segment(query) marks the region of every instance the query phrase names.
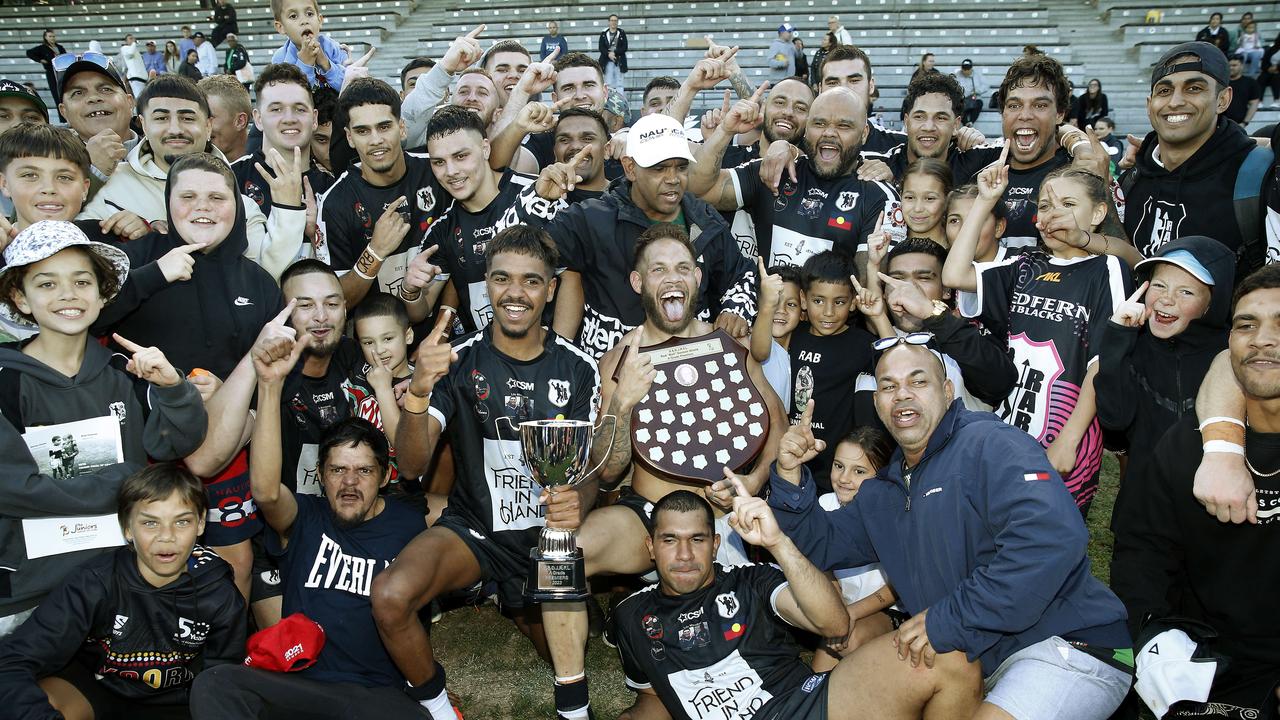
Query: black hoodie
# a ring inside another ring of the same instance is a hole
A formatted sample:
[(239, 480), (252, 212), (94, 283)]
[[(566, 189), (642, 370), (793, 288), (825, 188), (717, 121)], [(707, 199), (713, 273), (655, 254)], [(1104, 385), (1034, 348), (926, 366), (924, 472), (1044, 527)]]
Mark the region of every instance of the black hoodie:
[[(158, 347), (172, 364), (184, 373), (200, 367), (224, 380), (252, 346), (262, 327), (284, 308), (283, 294), (269, 273), (244, 255), (248, 242), (243, 198), (235, 192), (236, 219), (229, 235), (213, 251), (192, 253), (195, 263), (190, 280), (166, 284), (157, 266), (145, 267), (186, 242), (178, 234), (171, 213), (167, 213), (169, 234), (151, 233), (142, 238), (118, 245), (129, 255), (131, 265), (140, 269), (132, 279), (139, 290), (109, 307), (95, 327), (95, 333), (115, 332), (140, 345)], [(172, 174), (165, 188), (165, 198), (170, 197)]]
[[(1256, 144), (1238, 124), (1220, 116), (1214, 134), (1189, 158), (1174, 171), (1168, 170), (1153, 157), (1159, 141), (1154, 131), (1148, 134), (1141, 147), (1135, 167), (1121, 179), (1120, 184), (1125, 190), (1116, 205), (1123, 206), (1123, 225), (1134, 246), (1146, 257), (1152, 257), (1168, 242), (1183, 236), (1202, 235), (1213, 238), (1238, 254), (1244, 243), (1255, 238), (1242, 238), (1236, 219), (1233, 196), (1237, 174), (1246, 157)], [(1246, 268), (1262, 265), (1262, 258), (1243, 258)]]
[[(1235, 255), (1222, 244), (1205, 236), (1184, 236), (1161, 247), (1158, 258), (1180, 249), (1189, 252), (1209, 271), (1214, 280), (1209, 307), (1201, 318), (1191, 321), (1183, 332), (1169, 339), (1155, 338), (1145, 324), (1140, 328), (1128, 328), (1109, 320), (1102, 328), (1098, 371), (1095, 382), (1098, 419), (1105, 428), (1124, 432), (1129, 442), (1128, 475), (1138, 472), (1148, 463), (1160, 438), (1185, 415), (1194, 415), (1197, 391), (1214, 358), (1227, 346), (1230, 308), (1235, 276)], [(1123, 484), (1113, 512), (1113, 525), (1123, 521), (1128, 495)], [(1148, 264), (1139, 271), (1139, 282), (1150, 278), (1154, 268)]]
[(124, 547), (84, 564), (55, 591), (14, 634), (0, 642), (0, 703), (7, 717), (60, 719), (36, 680), (55, 674), (71, 661), (98, 677), (105, 691), (142, 705), (186, 705), (191, 682), (201, 670), (217, 665), (244, 661), (247, 620), (244, 601), (235, 586), (230, 565), (208, 549), (196, 546), (181, 577), (156, 589), (142, 577), (132, 547)]

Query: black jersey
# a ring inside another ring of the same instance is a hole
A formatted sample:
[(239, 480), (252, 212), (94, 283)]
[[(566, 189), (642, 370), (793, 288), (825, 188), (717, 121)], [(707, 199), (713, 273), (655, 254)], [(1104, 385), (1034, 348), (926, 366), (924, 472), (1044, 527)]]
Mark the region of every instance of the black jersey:
[[(952, 180), (953, 186), (958, 187), (969, 182), (990, 160), (983, 162), (987, 157), (983, 154), (976, 154), (971, 152), (958, 150), (953, 142), (949, 148), (946, 160), (952, 171)], [(899, 184), (902, 180), (908, 165), (906, 146), (902, 145), (884, 156), (863, 154), (866, 159), (882, 159), (889, 167), (895, 179)]]
[(523, 421), (548, 419), (595, 420), (599, 405), (600, 377), (592, 357), (547, 330), (542, 355), (526, 362), (509, 357), (493, 346), (491, 325), (454, 344), (458, 358), (432, 391), (429, 412), (451, 436), (459, 474), (450, 495), (448, 511), (495, 542), (523, 554), (536, 544), (538, 531), (545, 525), (545, 507), (538, 502), (543, 487), (531, 477), (523, 458), (517, 425)]
[[(1092, 256), (1067, 260), (1033, 252), (996, 262), (978, 264), (977, 302), (961, 309), (970, 313), (978, 309), (977, 317), (996, 338), (1007, 338), (1008, 350), (1020, 375), (1016, 384), (996, 412), (1002, 420), (1029, 433), (1046, 447), (1058, 437), (1076, 406), (1089, 365), (1096, 360), (1102, 329), (1129, 291), (1129, 270), (1123, 261), (1113, 256)], [(1094, 495), (1103, 450), (1100, 424), (1095, 416), (1078, 447), (1075, 469), (1063, 476), (1068, 488), (1081, 506)]]
[(881, 182), (860, 180), (853, 173), (835, 180), (818, 179), (807, 159), (796, 163), (797, 178), (794, 182), (784, 174), (776, 198), (759, 177), (761, 159), (738, 166), (732, 172), (737, 204), (751, 215), (755, 229), (758, 252), (770, 266), (777, 264), (801, 265), (812, 255), (839, 247), (851, 253), (866, 250), (866, 240), (883, 212), (885, 227), (895, 242), (905, 237), (906, 227), (898, 194), (891, 185)]
[[(236, 178), (241, 194), (255, 202), (266, 217), (270, 215), (273, 202), (270, 184), (258, 171), (255, 163), (272, 172), (263, 152), (259, 151), (241, 158), (231, 164), (231, 168)], [(303, 177), (308, 180), (313, 192), (317, 198), (328, 191), (335, 181), (335, 177), (326, 169), (317, 163), (313, 157), (309, 168), (303, 173)]]
[(485, 280), (485, 250), (489, 241), (501, 230), (519, 223), (516, 206), (521, 192), (536, 180), (535, 176), (520, 173), (506, 169), (498, 182), (498, 193), (485, 208), (477, 212), (470, 212), (454, 199), (427, 231), (420, 247), (424, 250), (433, 245), (440, 246), (433, 258), (444, 272), (442, 279), (452, 281), (459, 297), (458, 315), (467, 333), (484, 328), (492, 321), (493, 312), (488, 296)]
[[(1045, 177), (1053, 171), (1070, 163), (1072, 159), (1066, 149), (1060, 147), (1054, 155), (1035, 167), (1027, 169), (1009, 169), (1009, 184), (1004, 195), (1006, 210), (1006, 228), (1001, 240), (1002, 245), (1013, 248), (1036, 246), (1039, 241), (1039, 232), (1035, 227), (1039, 189)], [(967, 152), (973, 156), (975, 168), (966, 182), (977, 182), (976, 175), (987, 165), (998, 160), (1002, 149), (1001, 145), (983, 145)]]
[(302, 372), (302, 361), (286, 378), (282, 392), (281, 425), (282, 484), (293, 492), (303, 495), (324, 495), (317, 469), (319, 444), (325, 430), (338, 421), (353, 415), (353, 409), (344, 389), (347, 380), (363, 366), (363, 358), (354, 341), (343, 336), (330, 360), (324, 377), (305, 376)]
[(389, 205), (403, 195), (408, 201), (399, 211), (411, 229), (396, 251), (386, 256), (377, 276), (377, 289), (392, 294), (397, 294), (409, 263), (419, 251), (421, 238), (443, 209), (446, 196), (435, 178), (427, 155), (405, 153), (406, 171), (401, 180), (390, 186), (376, 186), (363, 179), (359, 162), (340, 175), (329, 190), (318, 199), (319, 209), (317, 233), (323, 242), (323, 257), (339, 275), (349, 272), (372, 238), (375, 223)]
[(869, 131), (865, 142), (862, 147), (862, 151), (883, 154), (887, 154), (896, 148), (904, 146), (907, 141), (907, 135), (904, 131), (886, 129), (876, 122), (868, 120)]
[(613, 622), (626, 683), (634, 689), (653, 689), (672, 718), (688, 720), (750, 720), (771, 700), (802, 686), (812, 673), (799, 657), (800, 650), (776, 608), (776, 596), (789, 585), (783, 573), (774, 565), (754, 564), (725, 569), (717, 565), (714, 581), (708, 587), (682, 596), (665, 595), (658, 585), (652, 585), (624, 599), (614, 611)]
[(812, 428), (815, 438), (826, 441), (826, 448), (815, 458), (806, 464), (812, 471), (815, 480), (823, 490), (828, 490), (830, 469), (836, 445), (856, 424), (875, 423), (873, 405), (855, 402), (855, 394), (861, 392), (869, 402), (874, 389), (872, 335), (861, 328), (849, 326), (841, 334), (822, 336), (811, 333), (808, 323), (801, 323), (792, 334), (788, 350), (790, 358), (792, 383), (791, 423), (797, 423), (809, 400), (815, 400)]

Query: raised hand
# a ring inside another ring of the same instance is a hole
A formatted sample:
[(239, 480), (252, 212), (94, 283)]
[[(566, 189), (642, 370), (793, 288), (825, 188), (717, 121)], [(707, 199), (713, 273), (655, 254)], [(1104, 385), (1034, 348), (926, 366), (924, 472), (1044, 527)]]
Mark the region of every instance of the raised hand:
[(126, 365), (126, 370), (141, 379), (158, 387), (173, 387), (183, 382), (184, 376), (177, 371), (157, 347), (143, 347), (117, 334), (113, 334), (114, 341), (131, 354), (131, 358)]
[(318, 207), (314, 193), (308, 177), (304, 175), (302, 180), (303, 186), (303, 203), (306, 209), (306, 221), (304, 235), (312, 244), (314, 248), (318, 248), (321, 240), (317, 233)]
[(882, 262), (889, 249), (891, 238), (888, 232), (884, 230), (885, 213), (881, 211), (878, 215), (877, 221), (873, 229), (866, 237), (867, 249), (867, 263), (868, 273), (879, 270)]
[(920, 289), (914, 282), (897, 279), (883, 273), (877, 273), (878, 278), (887, 290), (884, 296), (887, 307), (898, 314), (922, 319), (931, 315), (934, 311), (933, 303)]
[(275, 148), (268, 149), (265, 158), (271, 169), (270, 173), (259, 163), (255, 162), (255, 167), (260, 176), (266, 181), (270, 188), (273, 202), (296, 207), (303, 205), (303, 172), (300, 148), (295, 147), (289, 160)]
[(697, 61), (686, 81), (688, 87), (696, 91), (711, 89), (731, 76), (730, 63), (738, 51), (738, 47), (735, 46), (713, 58), (709, 56)]
[(387, 391), (391, 390), (394, 378), (392, 374), (392, 368), (384, 362), (375, 357), (369, 365), (366, 375), (371, 387), (377, 391)]
[(389, 204), (379, 219), (375, 222), (373, 236), (368, 246), (380, 257), (385, 258), (399, 250), (400, 245), (409, 232), (410, 226), (400, 214), (399, 209), (408, 202), (404, 196), (400, 196)]
[(194, 267), (194, 261), (193, 254), (202, 250), (208, 246), (204, 243), (198, 244), (182, 244), (172, 249), (155, 262), (168, 283), (172, 283), (191, 279)]
[(777, 523), (775, 516), (765, 500), (749, 493), (740, 478), (725, 467), (725, 476), (733, 488), (733, 511), (728, 515), (727, 520), (730, 526), (735, 529), (745, 542), (767, 548), (774, 547), (785, 538)]
[(554, 68), (554, 62), (560, 52), (557, 46), (544, 60), (530, 64), (518, 82), (517, 89), (524, 91), (530, 98), (553, 86), (556, 76), (556, 72)]
[(372, 46), (362, 57), (348, 64), (345, 69), (343, 80), (340, 92), (350, 85), (356, 79), (370, 76), (370, 71), (367, 64), (378, 49)]
[(1140, 328), (1146, 324), (1151, 314), (1152, 310), (1143, 303), (1142, 299), (1149, 286), (1149, 281), (1145, 281), (1137, 290), (1118, 306), (1111, 318), (1112, 322), (1128, 328)]
[(594, 153), (593, 146), (587, 145), (566, 162), (552, 164), (543, 169), (536, 180), (535, 193), (544, 199), (553, 201), (558, 200), (572, 191), (577, 183), (582, 182), (582, 177), (576, 172), (579, 164), (592, 158)]
[(305, 334), (299, 340), (296, 330), (288, 325), (289, 319), (296, 305), (296, 300), (291, 300), (280, 313), (264, 326), (250, 351), (256, 374), (260, 382), (273, 383), (283, 382), (296, 363), (301, 354), (310, 345), (310, 334)]
[(763, 115), (761, 102), (768, 87), (767, 81), (756, 89), (751, 97), (737, 102), (723, 116), (720, 125), (722, 132), (731, 135), (747, 133), (756, 129), (763, 120)]
[(812, 459), (825, 449), (826, 441), (814, 438), (812, 427), (812, 419), (814, 408), (814, 400), (810, 399), (802, 413), (799, 422), (790, 426), (780, 441), (776, 463), (779, 476), (788, 481), (798, 484), (801, 476), (800, 469), (802, 464)]
[(1070, 147), (1074, 166), (1090, 171), (1104, 179), (1110, 179), (1110, 155), (1091, 127), (1086, 127), (1083, 145), (1079, 139)]
[(457, 360), (457, 354), (445, 339), (453, 320), (453, 308), (442, 307), (438, 315), (437, 321), (432, 331), (419, 347), (415, 356), (414, 371), (407, 392), (424, 399), (430, 395), (436, 383), (447, 374), (451, 363)]
[(409, 291), (407, 295), (412, 295), (413, 291), (419, 291), (429, 285), (442, 270), (439, 266), (432, 263), (431, 258), (439, 249), (439, 245), (432, 245), (419, 253), (409, 262), (404, 280), (402, 284), (402, 288)]
[(762, 306), (768, 303), (775, 308), (781, 304), (781, 296), (785, 285), (780, 274), (769, 274), (763, 256), (757, 256), (757, 262), (760, 281), (760, 289), (758, 295)]
[(1042, 187), (1042, 193), (1049, 204), (1047, 209), (1037, 211), (1036, 228), (1044, 239), (1052, 238), (1056, 243), (1082, 249), (1087, 246), (1090, 238), (1087, 230), (1080, 228), (1073, 212), (1063, 204), (1051, 184), (1046, 183)]
[(1121, 170), (1126, 170), (1133, 167), (1136, 163), (1138, 153), (1141, 147), (1142, 139), (1130, 134), (1126, 136), (1126, 144), (1124, 153), (1122, 157), (1117, 163), (1117, 167)]
[(855, 301), (860, 312), (869, 317), (877, 317), (884, 314), (885, 310), (884, 300), (880, 290), (878, 282), (872, 282), (866, 287), (862, 286), (854, 273), (850, 277), (855, 293)]
[(465, 35), (455, 38), (446, 52), (440, 63), (444, 70), (452, 75), (477, 63), (482, 55), (482, 50), (477, 37), (487, 28), (484, 24), (480, 24)]
[(106, 174), (111, 174), (119, 162), (125, 158), (128, 152), (124, 145), (120, 136), (113, 129), (106, 129), (94, 135), (85, 141), (85, 147), (89, 154), (92, 165)]
[(736, 54), (738, 50), (738, 46), (730, 47), (716, 44), (710, 34), (703, 37), (708, 42), (708, 48), (705, 54), (706, 58), (725, 60), (726, 68), (730, 75), (742, 71), (736, 59)]
[(721, 107), (707, 110), (704, 114), (701, 120), (701, 130), (704, 136), (715, 130), (720, 124), (724, 116), (728, 114), (731, 106), (731, 91), (725, 90), (723, 96), (723, 102)]
[(1003, 147), (999, 159), (982, 169), (977, 176), (977, 183), (980, 197), (984, 200), (991, 202), (1001, 200), (1008, 186), (1009, 167), (1007, 163), (1009, 148), (1013, 141), (1009, 138)]
[(618, 411), (629, 413), (647, 395), (656, 376), (656, 371), (648, 354), (640, 351), (642, 330), (637, 328), (634, 332), (623, 353), (621, 364), (617, 371), (617, 381), (614, 394), (618, 401)]

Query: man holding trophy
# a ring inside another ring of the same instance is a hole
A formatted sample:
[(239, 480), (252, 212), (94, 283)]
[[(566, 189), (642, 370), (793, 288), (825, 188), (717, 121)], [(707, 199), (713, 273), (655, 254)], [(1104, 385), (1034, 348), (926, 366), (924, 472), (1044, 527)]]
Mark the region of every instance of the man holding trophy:
[[(586, 478), (586, 461), (600, 399), (600, 376), (591, 357), (542, 326), (543, 310), (555, 295), (556, 247), (546, 232), (519, 224), (496, 234), (486, 247), (486, 287), (495, 312), (493, 324), (453, 344), (426, 343), (419, 349), (395, 442), (401, 473), (415, 477), (428, 465), (443, 431), (450, 431), (459, 472), (446, 509), (437, 523), (414, 539), (372, 585), (373, 612), (384, 646), (411, 686), (407, 691), (438, 720), (454, 719), (445, 690), (445, 676), (417, 613), (435, 597), (486, 580), (498, 584), (499, 604), (545, 659), (548, 655), (536, 608), (525, 608), (525, 578), (542, 572), (552, 590), (574, 584), (573, 561), (550, 546), (553, 561), (535, 560), (541, 570), (530, 572), (531, 550), (537, 548), (544, 521), (543, 488), (537, 480), (580, 481)], [(597, 494), (594, 480), (575, 486), (557, 488), (552, 496), (559, 511), (581, 517)], [(539, 473), (531, 473), (525, 456), (540, 453), (552, 462), (537, 462)], [(535, 430), (548, 425), (563, 432), (545, 432), (543, 448), (537, 447)]]
[[(607, 452), (594, 456), (603, 463), (599, 484), (608, 490), (617, 485), (631, 468), (630, 487), (615, 505), (594, 510), (583, 522), (577, 536), (588, 577), (601, 573), (640, 574), (654, 569), (654, 559), (645, 544), (651, 532), (653, 504), (676, 489), (699, 489), (717, 509), (717, 531), (722, 537), (716, 562), (726, 567), (748, 563), (741, 539), (725, 524), (724, 516), (733, 506), (733, 488), (723, 478), (727, 467), (741, 478), (747, 492), (755, 494), (765, 482), (787, 421), (781, 403), (766, 381), (760, 366), (729, 334), (696, 317), (701, 274), (694, 249), (682, 226), (661, 222), (647, 228), (636, 241), (630, 281), (644, 308), (645, 320), (600, 360), (603, 371), (602, 402), (606, 416), (616, 417), (616, 431)], [(555, 672), (555, 697), (558, 716), (575, 720), (591, 716), (584, 663), (588, 621), (583, 602), (543, 602), (542, 615)], [(548, 500), (548, 525), (559, 524), (561, 516), (571, 523), (577, 509), (570, 494), (557, 493)]]

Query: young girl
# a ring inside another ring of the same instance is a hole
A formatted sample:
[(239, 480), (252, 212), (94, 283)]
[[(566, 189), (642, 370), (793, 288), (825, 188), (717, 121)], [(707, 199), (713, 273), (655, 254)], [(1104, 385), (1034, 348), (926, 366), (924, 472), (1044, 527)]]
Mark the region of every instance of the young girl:
[[(90, 336), (88, 330), (125, 281), (130, 266), (122, 250), (89, 241), (73, 223), (43, 220), (21, 231), (4, 252), (5, 268), (0, 271), (0, 314), (39, 329), (31, 340), (0, 347), (0, 478), (0, 538), (0, 574), (8, 592), (0, 594), (0, 636), (15, 624), (11, 619), (32, 608), (76, 566), (122, 542), (119, 534), (110, 532), (117, 493), (123, 480), (149, 459), (177, 460), (194, 452), (205, 437), (207, 418), (199, 394), (156, 348), (138, 346), (119, 336), (115, 337), (128, 354), (117, 357)], [(84, 532), (64, 533), (62, 527), (83, 528)], [(56, 523), (38, 522), (42, 518), (60, 518)]]
[(124, 717), (148, 719), (188, 717), (188, 690), (197, 672), (216, 664), (241, 662), (244, 655), (246, 624), (244, 603), (231, 578), (231, 568), (214, 553), (195, 545), (208, 508), (201, 483), (178, 465), (163, 463), (150, 466), (124, 480), (117, 503), (119, 524), (128, 545), (89, 561), (72, 573), (13, 635), (0, 643), (0, 696), (12, 717), (34, 717), (101, 718)]
[[(890, 610), (895, 596), (877, 564), (835, 571), (834, 577), (850, 616), (852, 631), (848, 638), (828, 639), (816, 650), (813, 665), (814, 672), (830, 671), (844, 654), (851, 652), (870, 639), (891, 631), (894, 627), (894, 618)], [(874, 476), (888, 460), (893, 451), (893, 444), (882, 430), (868, 426), (860, 426), (855, 428), (837, 444), (830, 475), (833, 491), (817, 498), (823, 510), (833, 511), (851, 502), (865, 480)]]
[(903, 176), (900, 187), (902, 210), (908, 230), (906, 237), (927, 237), (945, 248), (950, 247), (945, 225), (947, 196), (952, 187), (952, 171), (946, 163), (933, 158), (919, 158), (908, 166)]
[(1020, 374), (1017, 384), (996, 412), (1002, 419), (1034, 436), (1045, 446), (1050, 460), (1085, 515), (1096, 488), (1103, 446), (1101, 428), (1096, 418), (1093, 382), (1101, 328), (1130, 291), (1129, 269), (1122, 259), (1108, 255), (1090, 255), (1085, 249), (1109, 213), (1105, 181), (1089, 172), (1067, 167), (1050, 173), (1041, 185), (1036, 211), (1043, 244), (1023, 254), (992, 263), (976, 264), (974, 258), (981, 231), (1008, 184), (1008, 168), (1002, 159), (978, 174), (979, 196), (973, 202), (943, 269), (944, 285), (977, 294), (974, 303), (961, 303), (962, 314), (978, 318), (993, 335), (1005, 338)]

